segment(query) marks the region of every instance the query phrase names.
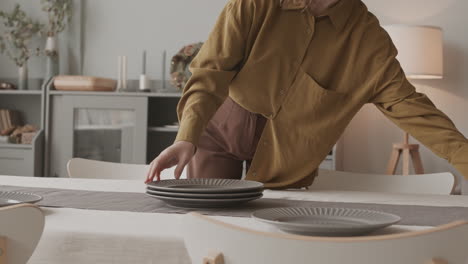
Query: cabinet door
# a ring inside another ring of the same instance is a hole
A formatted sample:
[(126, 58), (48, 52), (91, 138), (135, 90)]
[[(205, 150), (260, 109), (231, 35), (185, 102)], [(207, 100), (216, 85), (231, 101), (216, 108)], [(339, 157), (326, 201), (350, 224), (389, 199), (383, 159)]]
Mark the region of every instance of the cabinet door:
[(52, 102), (51, 159), (51, 176), (67, 177), (66, 164), (70, 158), (76, 157), (113, 162), (145, 164), (146, 159), (147, 115), (147, 97), (109, 96), (85, 96), (63, 95), (61, 96), (53, 96)]

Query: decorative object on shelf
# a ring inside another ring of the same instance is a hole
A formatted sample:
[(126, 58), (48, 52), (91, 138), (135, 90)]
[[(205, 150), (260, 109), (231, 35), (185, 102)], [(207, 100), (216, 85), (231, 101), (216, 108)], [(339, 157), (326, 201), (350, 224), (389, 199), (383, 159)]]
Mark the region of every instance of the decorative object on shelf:
[(13, 84), (8, 82), (0, 82), (0, 90), (13, 90), (17, 89), (16, 85)]
[(8, 136), (9, 135), (13, 132), (15, 128), (22, 125), (22, 121), (20, 117), (20, 113), (18, 111), (7, 109), (0, 109), (0, 135), (4, 136)]
[(65, 30), (67, 24), (71, 21), (73, 8), (72, 0), (41, 0), (42, 10), (47, 13), (48, 17), (48, 23), (44, 29), (42, 34), (47, 37), (45, 49), (46, 63), (46, 73), (44, 81), (46, 81), (55, 76), (59, 74), (59, 56), (57, 42), (57, 35)]
[[(10, 142), (18, 144), (30, 144), (36, 133), (37, 133), (38, 129), (36, 126), (32, 125), (26, 125), (24, 126), (16, 127), (14, 131), (10, 134)], [(24, 140), (25, 140), (23, 143), (23, 135), (25, 135)], [(32, 139), (30, 141), (29, 137), (30, 138)]]
[[(436, 27), (420, 26), (398, 25), (393, 25), (384, 27), (389, 34), (398, 50), (398, 59), (408, 79), (443, 79), (443, 36), (442, 29)], [(387, 169), (387, 174), (395, 174), (400, 157), (403, 153), (403, 175), (408, 175), (410, 172), (410, 157), (411, 157), (416, 174), (424, 174), (423, 166), (419, 152), (419, 144), (409, 144), (409, 134), (405, 133), (403, 143), (393, 144), (393, 151)]]
[(23, 64), (25, 65), (19, 67), (18, 70), (18, 86), (20, 90), (27, 90), (28, 88), (28, 69), (27, 64)]
[(171, 84), (179, 89), (183, 89), (183, 88), (190, 77), (191, 73), (189, 70), (189, 66), (192, 61), (196, 56), (200, 50), (203, 44), (202, 41), (198, 43), (192, 44), (185, 46), (172, 58), (171, 65)]
[(147, 58), (146, 49), (144, 52), (143, 50), (142, 63), (142, 74), (140, 75), (139, 90), (141, 91), (148, 92), (149, 90), (149, 79), (146, 74)]
[(5, 143), (17, 143), (30, 144), (35, 134), (39, 130), (34, 125), (28, 125), (22, 126), (22, 121), (20, 117), (20, 113), (18, 111), (7, 109), (0, 109), (0, 142)]
[(21, 134), (21, 144), (32, 144), (33, 140), (37, 133), (37, 131), (33, 131), (35, 132), (25, 132)]
[(164, 50), (162, 56), (162, 85), (162, 89), (166, 89), (166, 64), (167, 56), (167, 52), (168, 51)]
[(44, 81), (45, 82), (51, 78), (58, 75), (59, 73), (59, 60), (57, 46), (57, 38), (54, 36), (48, 36), (47, 39), (45, 48), (46, 64), (46, 71)]
[(19, 4), (16, 4), (13, 11), (10, 13), (0, 11), (0, 18), (4, 19), (3, 23), (5, 30), (0, 36), (0, 53), (4, 53), (18, 66), (18, 89), (22, 90), (26, 90), (28, 85), (27, 62), (32, 55), (39, 55), (40, 49), (31, 47), (31, 41), (35, 35), (38, 35), (43, 27), (39, 22), (34, 21), (30, 18), (28, 18), (25, 12), (21, 9)]
[(119, 56), (118, 59), (118, 72), (117, 91), (123, 91), (127, 89), (127, 56)]
[(114, 91), (116, 87), (116, 81), (112, 79), (102, 78), (98, 77), (84, 76), (73, 76), (61, 75), (63, 76), (58, 76), (54, 78), (54, 86), (56, 90), (69, 91)]

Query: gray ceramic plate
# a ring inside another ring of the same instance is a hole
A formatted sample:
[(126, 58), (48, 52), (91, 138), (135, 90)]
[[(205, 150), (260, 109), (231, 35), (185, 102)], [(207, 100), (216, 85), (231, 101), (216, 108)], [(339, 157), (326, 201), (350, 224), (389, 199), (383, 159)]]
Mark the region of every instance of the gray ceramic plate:
[(0, 191), (0, 207), (4, 206), (8, 206), (17, 204), (26, 203), (35, 203), (43, 199), (42, 198), (41, 196), (29, 193), (16, 192)]
[(264, 187), (262, 183), (253, 181), (238, 180), (226, 179), (183, 179), (181, 180), (163, 180), (156, 182), (152, 182), (147, 184), (148, 189), (159, 191), (169, 192), (190, 193), (232, 193), (249, 192), (262, 191)]
[(205, 199), (187, 198), (183, 198), (163, 196), (148, 194), (146, 194), (150, 196), (163, 201), (167, 203), (168, 205), (176, 207), (189, 208), (220, 208), (236, 206), (240, 205), (247, 202), (261, 198), (264, 195), (260, 194), (252, 197), (238, 198), (214, 199)]
[(363, 235), (391, 225), (400, 221), (401, 217), (391, 214), (382, 212), (358, 209), (334, 208), (273, 208), (253, 212), (252, 217), (262, 222), (270, 224), (285, 232), (302, 235), (321, 236), (354, 236)]
[(255, 196), (262, 194), (262, 191), (247, 192), (237, 193), (205, 193), (207, 194), (199, 193), (190, 193), (168, 192), (160, 191), (149, 189), (145, 190), (149, 194), (164, 196), (183, 198), (189, 198), (210, 199), (214, 199), (237, 198), (243, 198)]

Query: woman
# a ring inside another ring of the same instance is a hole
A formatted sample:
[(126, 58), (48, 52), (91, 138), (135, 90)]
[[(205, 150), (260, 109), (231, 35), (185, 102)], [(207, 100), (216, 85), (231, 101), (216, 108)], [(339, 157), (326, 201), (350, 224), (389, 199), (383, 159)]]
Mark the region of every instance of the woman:
[(455, 127), (448, 117), (438, 110), (426, 96), (417, 92), (407, 80), (396, 58), (397, 52), (387, 33), (382, 29), (377, 20), (360, 0), (286, 0), (278, 2), (273, 0), (229, 0), (208, 40), (191, 65), (192, 76), (185, 88), (178, 109), (181, 126), (175, 143), (164, 151), (152, 163), (146, 181), (158, 180), (162, 170), (177, 165), (175, 177), (179, 178), (183, 169), (188, 163), (188, 177), (241, 178), (243, 161), (247, 160), (249, 166), (246, 179), (264, 182), (267, 188), (299, 188), (312, 184), (317, 168), (353, 117), (365, 103), (372, 103), (390, 119), (440, 156), (448, 160), (463, 174), (468, 178), (468, 141)]

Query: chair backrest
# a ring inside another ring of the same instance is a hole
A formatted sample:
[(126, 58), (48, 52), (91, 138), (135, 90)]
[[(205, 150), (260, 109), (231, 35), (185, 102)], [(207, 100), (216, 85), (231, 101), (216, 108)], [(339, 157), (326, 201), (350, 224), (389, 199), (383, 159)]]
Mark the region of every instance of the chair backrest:
[[(69, 177), (74, 178), (103, 179), (135, 180), (144, 180), (150, 167), (149, 165), (116, 163), (79, 158), (73, 158), (67, 162), (67, 168)], [(174, 168), (170, 168), (162, 172), (161, 179), (174, 179)], [(186, 178), (185, 171), (180, 178)]]
[(390, 175), (370, 174), (354, 173), (338, 171), (324, 170), (320, 170), (319, 175), (308, 189), (313, 190), (332, 190), (355, 191), (366, 191), (379, 192), (400, 193), (423, 194), (437, 194), (446, 195), (451, 194), (455, 187), (455, 179), (454, 175), (448, 172), (444, 173), (413, 175)]
[(458, 222), (447, 225), (420, 231), (380, 236), (375, 236), (340, 238), (309, 237), (279, 233), (268, 233), (251, 230), (218, 221), (212, 218), (194, 213), (189, 213), (182, 220), (182, 225), (185, 245), (192, 260), (192, 264), (239, 264), (254, 263), (283, 264), (287, 263), (300, 264), (312, 263), (329, 264), (357, 263), (362, 264), (424, 264), (433, 263), (464, 264), (468, 257), (468, 222)]
[(41, 237), (44, 227), (44, 214), (38, 207), (28, 204), (21, 204), (23, 205), (18, 205), (0, 208), (0, 264), (24, 264), (28, 261), (35, 249)]

